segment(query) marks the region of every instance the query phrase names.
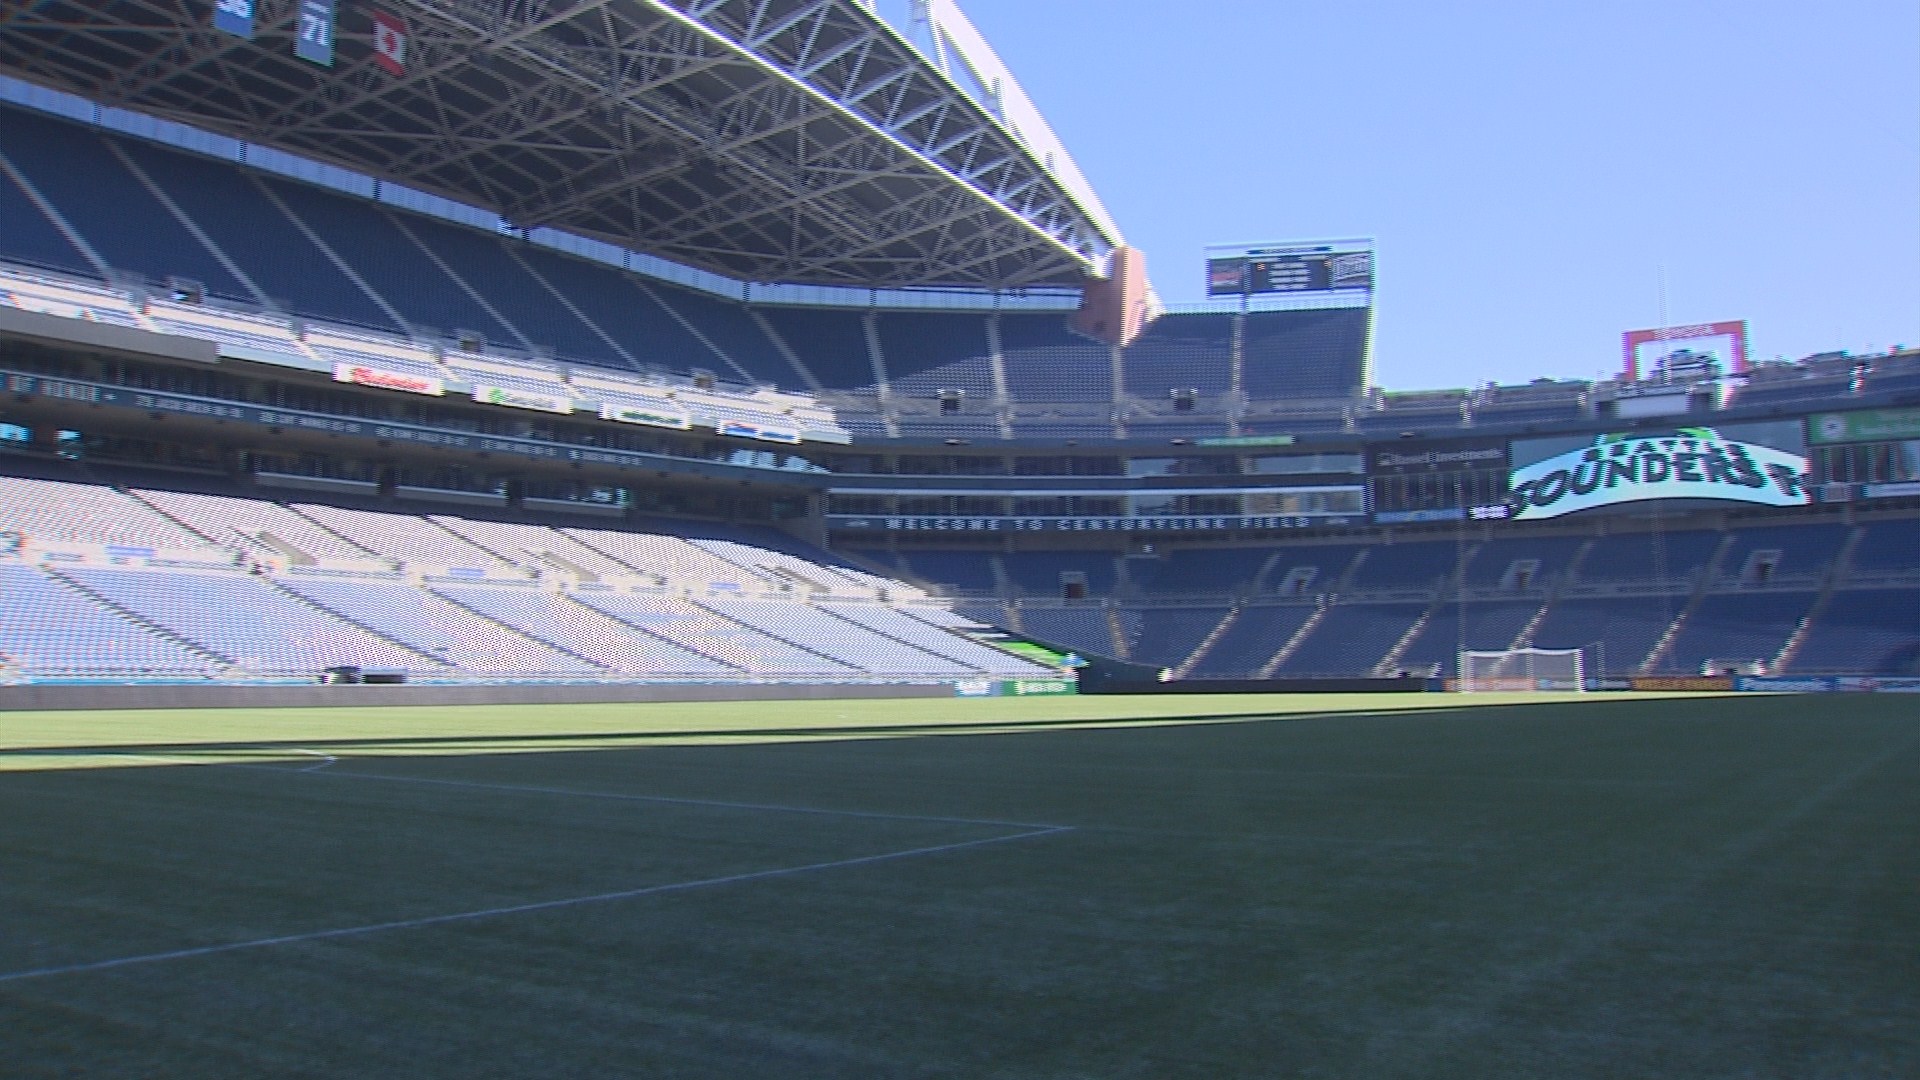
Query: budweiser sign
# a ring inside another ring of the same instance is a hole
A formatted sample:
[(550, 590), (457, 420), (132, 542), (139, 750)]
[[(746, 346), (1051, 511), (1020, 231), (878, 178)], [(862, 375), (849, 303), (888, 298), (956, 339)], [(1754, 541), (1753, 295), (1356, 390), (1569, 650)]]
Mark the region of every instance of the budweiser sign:
[(441, 379), (407, 374), (361, 365), (339, 363), (335, 365), (333, 377), (335, 381), (419, 394), (439, 396), (444, 394), (444, 385)]

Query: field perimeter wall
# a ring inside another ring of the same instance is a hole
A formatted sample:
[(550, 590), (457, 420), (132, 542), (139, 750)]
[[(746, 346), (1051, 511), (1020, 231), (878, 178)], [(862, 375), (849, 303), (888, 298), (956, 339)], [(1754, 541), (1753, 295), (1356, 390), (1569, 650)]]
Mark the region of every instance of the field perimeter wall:
[(926, 685), (785, 684), (774, 685), (666, 684), (660, 685), (582, 684), (536, 685), (382, 685), (350, 684), (271, 686), (131, 685), (21, 685), (0, 687), (0, 711), (61, 710), (420, 706), (500, 704), (565, 704), (724, 701), (822, 700), (954, 697), (954, 686), (945, 684)]

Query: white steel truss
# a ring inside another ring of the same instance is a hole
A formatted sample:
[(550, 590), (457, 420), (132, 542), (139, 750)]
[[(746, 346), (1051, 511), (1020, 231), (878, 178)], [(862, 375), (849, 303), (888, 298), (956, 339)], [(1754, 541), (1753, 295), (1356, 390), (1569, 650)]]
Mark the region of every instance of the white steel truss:
[(607, 241), (747, 281), (848, 285), (1012, 288), (1073, 284), (1098, 271), (1121, 237), (1075, 173), (1067, 185), (1010, 129), (856, 0), (382, 0), (378, 7), (406, 19), (406, 75), (395, 78), (375, 64), (367, 4), (342, 5), (332, 69), (295, 58), (291, 37), (298, 0), (256, 0), (256, 35), (250, 42), (212, 28), (212, 0), (42, 0), (0, 7), (0, 71), (60, 90), (280, 149), (488, 209), (518, 228), (549, 227)]

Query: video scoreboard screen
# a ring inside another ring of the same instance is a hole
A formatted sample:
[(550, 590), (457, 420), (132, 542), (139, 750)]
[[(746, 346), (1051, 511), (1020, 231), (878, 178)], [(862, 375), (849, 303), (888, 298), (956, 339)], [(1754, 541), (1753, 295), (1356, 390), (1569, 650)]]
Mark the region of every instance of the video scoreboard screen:
[(1370, 241), (1341, 241), (1207, 249), (1207, 287), (1209, 296), (1255, 295), (1281, 293), (1356, 291), (1372, 292), (1374, 273), (1373, 251)]

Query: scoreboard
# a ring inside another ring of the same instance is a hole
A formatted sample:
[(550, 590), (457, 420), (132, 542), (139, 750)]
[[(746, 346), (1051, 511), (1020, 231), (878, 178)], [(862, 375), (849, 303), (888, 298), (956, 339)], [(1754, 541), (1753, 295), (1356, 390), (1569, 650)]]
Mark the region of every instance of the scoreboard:
[(1207, 248), (1207, 291), (1209, 296), (1254, 295), (1280, 293), (1373, 291), (1374, 261), (1371, 240), (1351, 240)]

